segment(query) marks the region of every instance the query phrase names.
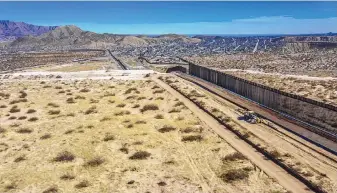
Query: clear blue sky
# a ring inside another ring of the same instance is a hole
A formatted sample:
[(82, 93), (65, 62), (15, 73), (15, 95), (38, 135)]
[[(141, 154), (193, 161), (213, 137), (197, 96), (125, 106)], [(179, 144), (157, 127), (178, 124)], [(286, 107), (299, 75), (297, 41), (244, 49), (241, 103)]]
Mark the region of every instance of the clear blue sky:
[(0, 20), (6, 20), (21, 21), (34, 24), (45, 25), (77, 25), (83, 29), (100, 33), (148, 34), (176, 33), (185, 34), (281, 34), (314, 33), (337, 32), (337, 2), (0, 2)]

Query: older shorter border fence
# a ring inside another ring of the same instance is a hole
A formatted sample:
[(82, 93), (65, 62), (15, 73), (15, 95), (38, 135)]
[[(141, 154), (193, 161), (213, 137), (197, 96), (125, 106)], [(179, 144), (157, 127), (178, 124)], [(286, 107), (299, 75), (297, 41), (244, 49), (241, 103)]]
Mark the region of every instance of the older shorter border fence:
[[(331, 105), (307, 98), (297, 95), (285, 92), (250, 81), (228, 74), (205, 67), (194, 64), (185, 60), (185, 61), (189, 63), (189, 72), (190, 74), (215, 84), (240, 95), (260, 104), (267, 107), (275, 110), (279, 112), (284, 113), (306, 122), (314, 126), (311, 130), (317, 128), (316, 133), (320, 134), (335, 141), (337, 134), (337, 107), (332, 105)], [(318, 131), (318, 127), (328, 134), (324, 135), (321, 131)]]

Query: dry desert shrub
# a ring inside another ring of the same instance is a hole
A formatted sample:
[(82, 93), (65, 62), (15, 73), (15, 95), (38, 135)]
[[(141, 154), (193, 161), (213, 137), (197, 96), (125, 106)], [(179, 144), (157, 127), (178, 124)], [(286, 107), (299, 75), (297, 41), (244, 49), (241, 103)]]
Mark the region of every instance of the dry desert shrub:
[(111, 117), (106, 116), (104, 117), (99, 121), (101, 122), (108, 121), (112, 119)]
[(24, 116), (20, 116), (19, 118), (18, 116), (18, 120), (24, 120), (28, 117)]
[(31, 114), (36, 112), (37, 111), (33, 109), (29, 109), (28, 111), (27, 109), (27, 114)]
[(42, 140), (43, 140), (51, 138), (51, 134), (45, 134), (39, 138), (41, 139)]
[(114, 115), (117, 116), (121, 116), (130, 114), (130, 111), (126, 110), (122, 110), (122, 111), (115, 112)]
[(156, 183), (160, 186), (164, 186), (168, 185), (164, 182), (163, 181)]
[(138, 100), (143, 100), (147, 98), (143, 96), (142, 96), (141, 96), (136, 99)]
[(19, 98), (25, 98), (27, 95), (28, 94), (24, 91), (20, 91), (19, 94), (20, 92)]
[(65, 116), (71, 117), (75, 117), (75, 113), (69, 113)]
[(133, 154), (133, 155), (129, 157), (129, 159), (134, 160), (144, 160), (148, 158), (151, 154), (151, 153), (144, 151), (140, 151)]
[(49, 110), (48, 113), (50, 115), (55, 115), (60, 114), (60, 110)]
[(20, 110), (17, 105), (16, 105), (12, 106), (12, 107), (9, 112), (11, 113), (15, 113), (20, 112)]
[(32, 132), (34, 131), (32, 129), (26, 128), (21, 128), (15, 131), (18, 133), (23, 134), (33, 133)]
[(168, 125), (164, 125), (162, 128), (158, 129), (159, 132), (164, 133), (176, 130), (176, 128), (172, 126)]
[(138, 91), (136, 88), (131, 88), (127, 89), (124, 93), (125, 94), (130, 94), (133, 90), (134, 92)]
[(233, 170), (229, 170), (221, 175), (220, 178), (225, 182), (231, 182), (239, 180), (241, 180), (245, 179), (249, 177), (249, 171), (247, 171), (243, 169), (231, 169)]
[(162, 93), (166, 91), (162, 89), (160, 90), (156, 90), (152, 93), (155, 94)]
[(53, 187), (50, 187), (42, 192), (43, 193), (58, 193), (59, 191), (57, 187), (55, 186), (51, 186)]
[(177, 108), (172, 108), (172, 109), (167, 112), (170, 113), (177, 113), (181, 112), (181, 110)]
[(96, 157), (88, 161), (83, 165), (86, 167), (96, 167), (104, 163), (106, 161), (102, 158), (100, 157)]
[(33, 122), (37, 121), (39, 119), (36, 117), (32, 117), (28, 119), (28, 121)]
[(17, 184), (13, 182), (12, 183), (5, 185), (5, 189), (8, 190), (12, 190), (17, 188)]
[(25, 155), (22, 155), (18, 157), (13, 161), (17, 163), (18, 162), (20, 162), (26, 160)]
[(90, 99), (90, 103), (99, 103), (99, 100), (94, 99)]
[(279, 158), (283, 155), (281, 153), (276, 150), (271, 151), (268, 153), (270, 153), (272, 157), (277, 158)]
[(154, 104), (146, 104), (148, 105), (144, 105), (142, 109), (139, 110), (142, 112), (143, 114), (143, 112), (151, 110), (151, 111), (158, 110), (159, 110), (159, 109), (158, 105)]
[(84, 180), (75, 185), (75, 188), (79, 189), (84, 188), (90, 186), (90, 184), (88, 180)]
[(140, 120), (139, 120), (134, 123), (136, 124), (146, 124), (146, 121)]
[(90, 90), (86, 88), (81, 89), (79, 92), (84, 92), (82, 93), (90, 92)]
[(181, 131), (179, 132), (186, 133), (190, 133), (195, 131), (193, 128), (189, 127), (188, 127), (184, 129), (179, 130)]
[(203, 139), (201, 135), (191, 135), (187, 136), (183, 136), (181, 141), (185, 142), (194, 141), (201, 141)]
[(75, 179), (75, 175), (67, 173), (65, 174), (64, 174), (61, 176), (60, 177), (61, 180), (71, 180)]
[(115, 107), (119, 107), (122, 108), (126, 106), (126, 104), (122, 103), (119, 104)]
[(225, 156), (222, 160), (223, 161), (232, 161), (241, 160), (245, 160), (247, 159), (243, 154), (239, 152), (236, 152)]
[(110, 133), (106, 133), (105, 138), (104, 136), (103, 141), (110, 141), (115, 139), (115, 137)]
[(11, 101), (9, 104), (14, 104), (22, 102), (26, 102), (29, 101), (25, 98), (21, 98), (23, 99), (19, 99)]
[(138, 104), (134, 104), (136, 105), (132, 106), (132, 108), (139, 108), (141, 106)]
[(59, 107), (59, 105), (55, 103), (48, 103), (47, 106), (50, 106), (55, 108)]
[(124, 146), (119, 149), (119, 150), (124, 153), (127, 154), (129, 153), (129, 151), (127, 147), (125, 146), (127, 145), (122, 145)]
[(133, 124), (130, 124), (126, 125), (126, 128), (132, 128), (133, 126)]
[(196, 90), (194, 90), (190, 91), (190, 93), (186, 96), (191, 97), (206, 97), (204, 95), (197, 92)]
[(95, 106), (93, 106), (91, 107), (84, 112), (84, 114), (88, 115), (89, 114), (97, 113), (99, 111), (95, 110), (98, 108)]
[(175, 102), (174, 107), (184, 106), (184, 103), (180, 101), (176, 103)]
[(66, 134), (70, 134), (74, 132), (74, 130), (70, 129), (71, 130), (68, 130), (64, 133)]
[(132, 95), (125, 98), (127, 100), (136, 99), (138, 97), (136, 95)]
[(58, 162), (70, 162), (74, 160), (75, 158), (75, 154), (74, 156), (71, 152), (65, 151), (59, 153), (58, 154), (53, 160), (53, 161)]
[(72, 98), (69, 98), (65, 101), (70, 104), (75, 103), (76, 103), (74, 99), (75, 98), (70, 97)]
[(78, 95), (74, 98), (77, 99), (81, 99), (82, 100), (86, 99), (86, 97)]
[(13, 120), (17, 118), (16, 116), (11, 116), (7, 119), (9, 120)]
[(157, 116), (156, 114), (154, 118), (157, 119), (164, 119), (164, 116), (161, 114), (157, 114)]

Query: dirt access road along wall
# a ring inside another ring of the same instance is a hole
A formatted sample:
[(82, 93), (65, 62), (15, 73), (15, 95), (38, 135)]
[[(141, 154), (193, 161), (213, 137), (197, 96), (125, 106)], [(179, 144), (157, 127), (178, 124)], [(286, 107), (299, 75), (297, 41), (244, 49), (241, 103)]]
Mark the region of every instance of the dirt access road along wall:
[(297, 119), (302, 120), (314, 126), (309, 127), (305, 126), (314, 132), (324, 136), (332, 140), (337, 141), (336, 137), (337, 135), (337, 107), (300, 96), (288, 93), (262, 85), (243, 79), (221, 72), (191, 63), (189, 63), (189, 73), (193, 75), (215, 84), (240, 95), (267, 107), (280, 112), (291, 116)]

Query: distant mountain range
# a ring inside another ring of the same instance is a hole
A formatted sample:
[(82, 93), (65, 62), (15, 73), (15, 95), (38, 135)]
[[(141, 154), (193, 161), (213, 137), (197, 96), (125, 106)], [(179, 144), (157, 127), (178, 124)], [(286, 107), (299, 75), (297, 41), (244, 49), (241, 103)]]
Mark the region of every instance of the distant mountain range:
[[(82, 48), (104, 49), (108, 48), (118, 50), (123, 50), (126, 52), (133, 52), (133, 48), (143, 48), (156, 52), (159, 50), (161, 54), (166, 50), (174, 50), (184, 53), (188, 52), (195, 53), (201, 53), (241, 52), (250, 52), (253, 50), (271, 50), (278, 49), (291, 42), (292, 47), (294, 42), (298, 48), (297, 42), (303, 42), (308, 45), (308, 42), (322, 42), (315, 47), (335, 47), (337, 44), (337, 35), (334, 33), (305, 35), (287, 36), (282, 35), (278, 36), (273, 35), (267, 36), (257, 36), (249, 35), (245, 36), (197, 35), (193, 36), (172, 34), (159, 35), (155, 36), (138, 35), (134, 35), (100, 34), (83, 30), (74, 25), (64, 26), (38, 26), (20, 22), (13, 22), (5, 20), (0, 20), (0, 48), (7, 50), (16, 51), (20, 50), (24, 51), (35, 50), (62, 50)], [(1, 44), (1, 41), (7, 41)], [(303, 47), (303, 45), (298, 46)]]
[(37, 36), (55, 29), (58, 26), (40, 26), (29, 24), (22, 22), (15, 22), (7, 20), (0, 20), (0, 40), (13, 39), (17, 39), (15, 38), (26, 36)]

